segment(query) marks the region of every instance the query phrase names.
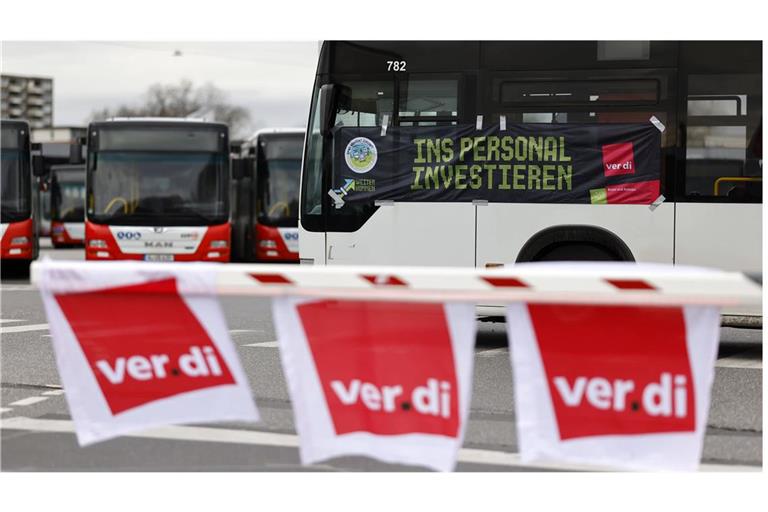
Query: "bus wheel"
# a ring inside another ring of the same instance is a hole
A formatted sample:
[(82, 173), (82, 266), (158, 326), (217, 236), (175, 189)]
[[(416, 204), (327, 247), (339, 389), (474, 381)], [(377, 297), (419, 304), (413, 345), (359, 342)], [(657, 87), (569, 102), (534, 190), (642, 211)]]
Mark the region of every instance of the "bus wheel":
[(620, 256), (604, 247), (596, 244), (586, 243), (570, 243), (566, 244), (557, 244), (543, 249), (532, 261), (624, 261)]
[(527, 241), (521, 249), (517, 257), (517, 262), (550, 261), (629, 261), (634, 262), (635, 260), (628, 246), (615, 234), (603, 228), (595, 226), (571, 225), (562, 225), (549, 227), (538, 232)]

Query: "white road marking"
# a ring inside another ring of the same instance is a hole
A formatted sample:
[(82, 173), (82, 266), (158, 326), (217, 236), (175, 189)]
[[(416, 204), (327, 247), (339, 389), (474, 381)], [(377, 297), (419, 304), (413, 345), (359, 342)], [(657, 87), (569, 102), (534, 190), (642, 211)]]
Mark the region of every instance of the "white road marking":
[(500, 348), (481, 350), (477, 351), (475, 355), (478, 357), (494, 357), (498, 355), (504, 354), (508, 355), (509, 351), (507, 347), (500, 347)]
[(19, 285), (13, 286), (0, 286), (0, 292), (24, 291), (37, 291), (37, 287), (33, 285)]
[(64, 390), (58, 389), (60, 390), (52, 390), (43, 392), (42, 395), (49, 396), (59, 396), (65, 394)]
[(48, 397), (37, 396), (33, 396), (10, 403), (9, 405), (14, 406), (25, 406), (32, 405), (44, 401), (48, 399)]
[(715, 365), (718, 368), (741, 368), (753, 370), (763, 370), (763, 358), (754, 352), (746, 351), (731, 356), (718, 359)]
[(0, 334), (16, 333), (36, 331), (49, 330), (49, 324), (33, 324), (21, 326), (0, 327)]
[(11, 319), (0, 319), (0, 324), (9, 323), (19, 322), (23, 322), (25, 320)]
[(279, 345), (278, 341), (267, 341), (263, 342), (259, 342), (248, 344), (243, 345), (241, 346), (248, 347), (272, 348), (277, 348)]
[(0, 414), (7, 412), (12, 411), (12, 408), (0, 408)]
[[(169, 426), (124, 435), (127, 437), (176, 440), (276, 446), (294, 448), (299, 447), (299, 439), (296, 435), (232, 429), (186, 426)], [(573, 470), (584, 470), (591, 471), (605, 469), (594, 466), (570, 464), (540, 463), (522, 463), (519, 453), (464, 448), (459, 450), (458, 462), (538, 469)], [(43, 419), (23, 417), (14, 417), (3, 421), (0, 425), (0, 429), (63, 433), (75, 433), (73, 421), (65, 420)], [(712, 464), (700, 464), (700, 471), (722, 471), (759, 472), (763, 469), (759, 466)]]

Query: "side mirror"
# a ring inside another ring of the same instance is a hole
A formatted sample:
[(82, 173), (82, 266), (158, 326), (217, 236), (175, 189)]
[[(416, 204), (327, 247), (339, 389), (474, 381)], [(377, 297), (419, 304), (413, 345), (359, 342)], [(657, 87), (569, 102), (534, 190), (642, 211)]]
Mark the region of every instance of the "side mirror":
[(338, 88), (335, 84), (324, 84), (320, 89), (319, 103), (320, 109), (320, 130), (322, 137), (329, 137), (334, 124), (336, 100)]
[(47, 174), (42, 155), (36, 154), (32, 156), (32, 169), (34, 177), (42, 178), (46, 176)]

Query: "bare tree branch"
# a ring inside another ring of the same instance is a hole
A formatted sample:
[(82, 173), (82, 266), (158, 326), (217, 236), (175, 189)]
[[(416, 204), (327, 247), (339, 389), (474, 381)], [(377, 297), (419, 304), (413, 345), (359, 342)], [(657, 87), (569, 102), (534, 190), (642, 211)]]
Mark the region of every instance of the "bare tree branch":
[(186, 117), (194, 114), (205, 117), (210, 120), (228, 124), (233, 135), (249, 128), (250, 114), (244, 107), (230, 104), (227, 95), (213, 84), (209, 82), (196, 88), (190, 80), (185, 79), (176, 84), (164, 84), (158, 83), (151, 85), (143, 95), (143, 103), (136, 106), (131, 106), (123, 104), (113, 109), (103, 108), (92, 112), (91, 117), (93, 121), (102, 120), (112, 117)]

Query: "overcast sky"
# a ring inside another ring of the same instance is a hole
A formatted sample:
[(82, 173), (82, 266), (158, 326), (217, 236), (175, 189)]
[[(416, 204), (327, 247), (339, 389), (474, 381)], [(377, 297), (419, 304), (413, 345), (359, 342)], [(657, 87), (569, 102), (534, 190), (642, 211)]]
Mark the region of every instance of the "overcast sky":
[[(54, 81), (54, 124), (59, 125), (84, 125), (92, 111), (105, 107), (115, 107), (121, 104), (139, 104), (143, 93), (153, 83), (176, 83), (187, 77), (197, 86), (210, 81), (225, 92), (232, 103), (246, 107), (251, 113), (252, 128), (306, 126), (309, 102), (318, 53), (318, 41), (306, 42), (68, 42), (2, 42), (2, 73), (52, 77)], [(182, 56), (173, 56), (177, 49)]]

